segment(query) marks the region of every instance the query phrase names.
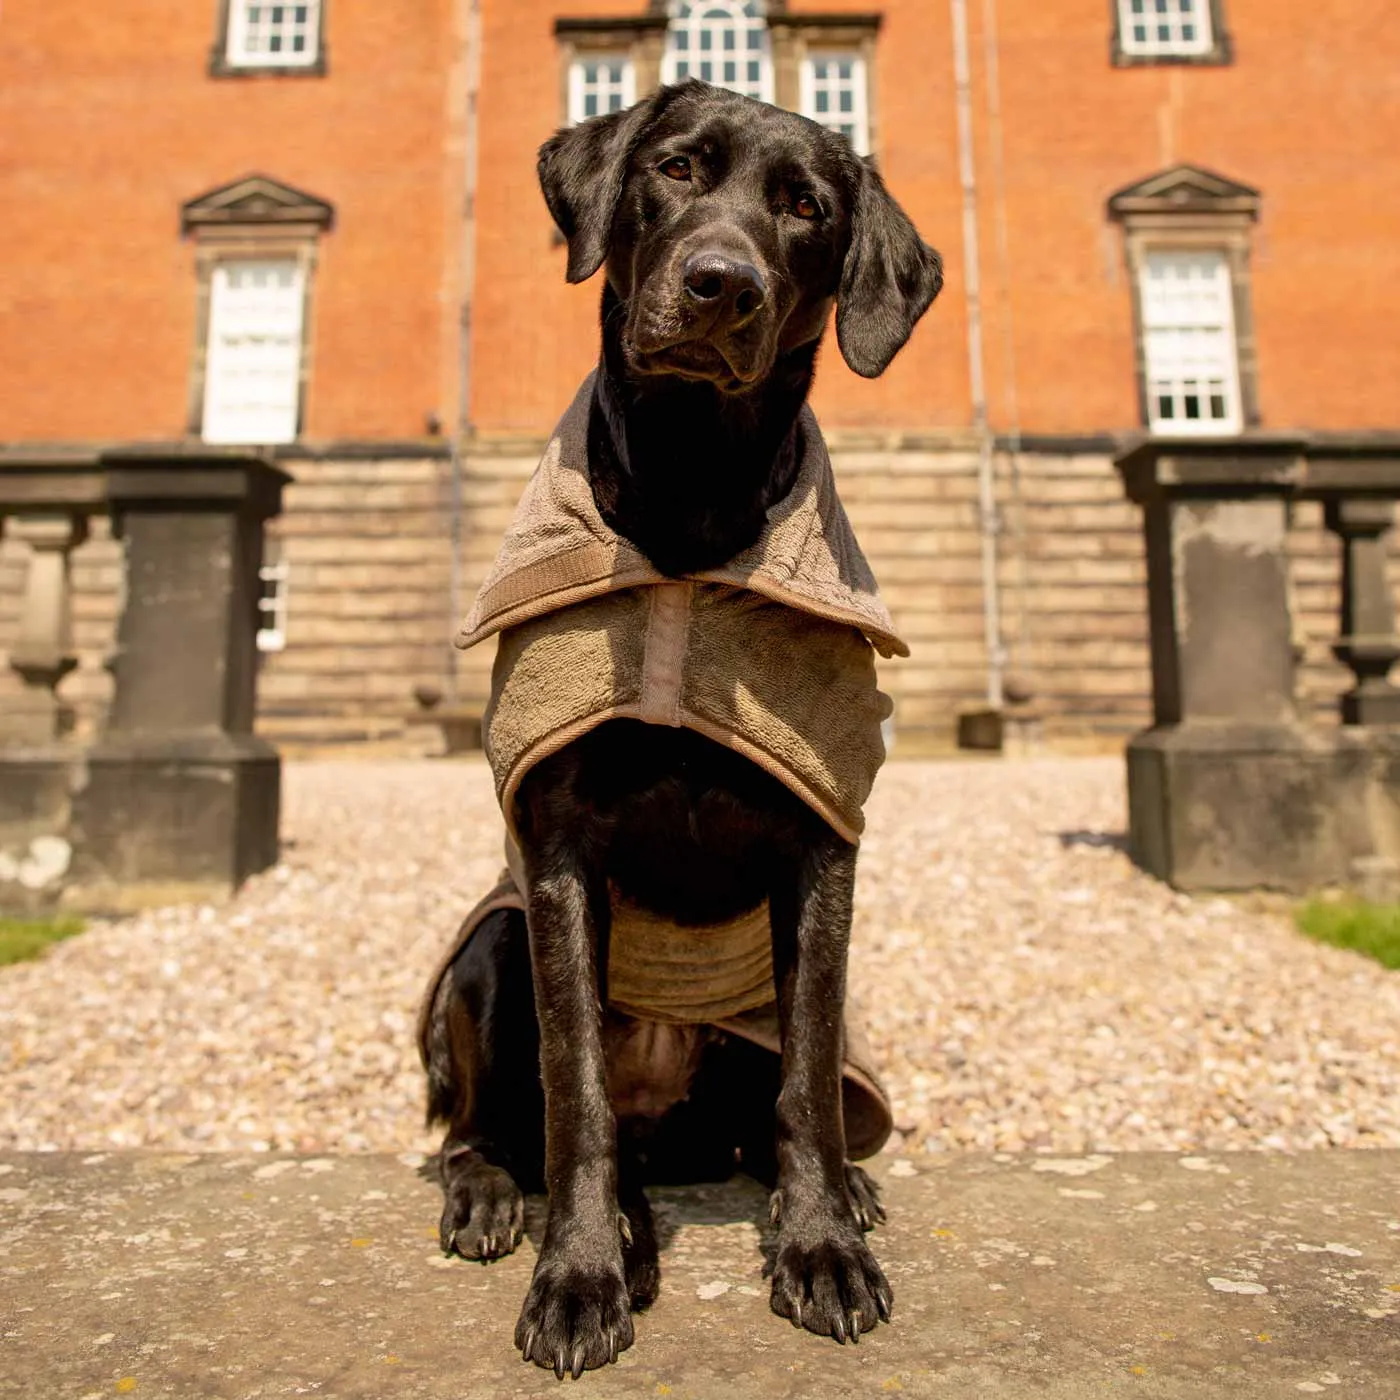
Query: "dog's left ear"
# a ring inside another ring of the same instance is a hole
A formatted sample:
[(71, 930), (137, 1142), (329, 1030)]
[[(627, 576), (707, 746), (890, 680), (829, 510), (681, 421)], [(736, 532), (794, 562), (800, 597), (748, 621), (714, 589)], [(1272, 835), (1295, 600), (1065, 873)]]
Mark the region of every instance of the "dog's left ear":
[(656, 100), (653, 96), (623, 111), (588, 119), (573, 127), (560, 130), (540, 148), (538, 160), (539, 183), (551, 214), (568, 243), (567, 281), (574, 284), (593, 276), (605, 259), (609, 234), (632, 150), (655, 116)]
[(854, 372), (870, 379), (882, 374), (944, 284), (941, 256), (921, 240), (911, 221), (889, 193), (874, 168), (862, 160), (854, 204), (851, 243), (844, 262), (837, 297), (837, 337), (843, 357)]

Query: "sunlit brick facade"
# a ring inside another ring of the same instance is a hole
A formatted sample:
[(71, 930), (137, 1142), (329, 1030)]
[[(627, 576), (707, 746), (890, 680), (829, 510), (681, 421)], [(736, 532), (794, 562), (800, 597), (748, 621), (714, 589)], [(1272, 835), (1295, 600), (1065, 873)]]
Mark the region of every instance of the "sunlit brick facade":
[[(1400, 13), (1383, 0), (1172, 0), (1165, 10), (1144, 0), (788, 0), (433, 0), (391, 8), (354, 0), (272, 7), (249, 0), (141, 0), (109, 14), (60, 0), (0, 16), (0, 311), (0, 441), (12, 455), (76, 444), (196, 437), (215, 421), (290, 424), (271, 448), (297, 477), (280, 530), (282, 632), (265, 660), (263, 727), (288, 740), (402, 735), (415, 682), (480, 699), (489, 657), (451, 658), (448, 621), (483, 570), (539, 445), (595, 356), (598, 285), (566, 286), (563, 251), (535, 185), (535, 148), (561, 122), (621, 106), (682, 69), (761, 92), (852, 134), (947, 263), (947, 290), (883, 379), (861, 381), (827, 348), (814, 394), (851, 514), (915, 655), (886, 669), (902, 743), (945, 743), (957, 714), (1009, 676), (1034, 695), (1052, 739), (1101, 741), (1144, 722), (1148, 690), (1140, 536), (1110, 461), (1129, 434), (1400, 428), (1400, 91), (1393, 74)], [(1328, 653), (1336, 572), (1331, 546), (1303, 513), (1296, 578), (1307, 699), (1321, 706), (1341, 680)], [(100, 539), (85, 547), (84, 666), (66, 684), (100, 718), (109, 572)], [(279, 265), (283, 348), (252, 352), (237, 325), (273, 313), (218, 266), (261, 258)], [(0, 649), (21, 566), (8, 545), (0, 556)]]

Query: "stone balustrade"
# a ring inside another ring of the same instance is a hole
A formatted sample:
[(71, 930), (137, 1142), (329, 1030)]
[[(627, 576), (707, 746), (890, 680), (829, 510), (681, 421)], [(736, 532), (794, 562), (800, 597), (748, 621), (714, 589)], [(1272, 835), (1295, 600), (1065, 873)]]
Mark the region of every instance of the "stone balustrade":
[[(1132, 740), (1127, 753), (1132, 854), (1143, 867), (1183, 889), (1271, 887), (1294, 890), (1356, 882), (1360, 871), (1400, 859), (1400, 697), (1388, 674), (1400, 651), (1385, 557), (1400, 488), (1400, 438), (1249, 434), (1241, 438), (1144, 440), (1116, 459), (1129, 497), (1143, 508), (1151, 647), (1154, 726)], [(1321, 501), (1325, 523), (1340, 539), (1341, 606), (1334, 653), (1353, 673), (1353, 683), (1340, 701), (1340, 727), (1328, 731), (1301, 721), (1295, 690), (1295, 634), (1288, 548), (1293, 504), (1304, 500)]]
[[(61, 457), (0, 455), (0, 532), (29, 546), (18, 636), (7, 661), (19, 684), (0, 701), (0, 906), (30, 906), (62, 897), (67, 905), (110, 911), (181, 898), (219, 896), (276, 859), (280, 769), (277, 752), (254, 734), (258, 578), (265, 520), (278, 513), (288, 475), (260, 456), (242, 450), (178, 445)], [(115, 688), (105, 728), (90, 746), (75, 743), (60, 684), (74, 666), (69, 560), (96, 514), (109, 514), (124, 553), (124, 584), (115, 653), (110, 659)]]

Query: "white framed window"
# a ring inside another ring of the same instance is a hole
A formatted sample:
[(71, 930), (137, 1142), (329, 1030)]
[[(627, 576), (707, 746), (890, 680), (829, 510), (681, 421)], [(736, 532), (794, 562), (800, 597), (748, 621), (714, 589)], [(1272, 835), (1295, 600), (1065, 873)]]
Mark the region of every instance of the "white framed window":
[(320, 0), (297, 0), (293, 3), (270, 3), (266, 0), (228, 0), (227, 63), (236, 67), (290, 67), (309, 66), (317, 62), (320, 50)]
[(266, 444), (292, 441), (297, 436), (301, 371), (305, 271), (300, 259), (291, 258), (231, 259), (217, 262), (211, 276), (202, 424), (202, 439), (217, 443)]
[(280, 538), (268, 535), (264, 542), (264, 560), (259, 570), (258, 625), (256, 644), (260, 652), (275, 652), (283, 650), (286, 644), (288, 580), (289, 574), (288, 565), (283, 555)]
[(591, 54), (577, 57), (570, 64), (568, 78), (568, 122), (575, 125), (588, 118), (622, 110), (636, 102), (635, 68), (630, 58), (621, 54)]
[(1230, 268), (1224, 250), (1149, 249), (1142, 260), (1139, 287), (1148, 421), (1151, 431), (1165, 435), (1237, 433), (1243, 426)]
[(1214, 46), (1209, 0), (1118, 0), (1121, 49), (1125, 54), (1149, 57), (1164, 57), (1207, 54)]
[(800, 68), (800, 108), (802, 115), (846, 135), (859, 155), (869, 154), (869, 114), (866, 65), (864, 55), (853, 51), (815, 51), (803, 58)]
[(662, 69), (662, 82), (671, 83), (694, 77), (766, 102), (773, 102), (774, 85), (770, 38), (763, 4), (758, 0), (680, 0), (672, 5)]

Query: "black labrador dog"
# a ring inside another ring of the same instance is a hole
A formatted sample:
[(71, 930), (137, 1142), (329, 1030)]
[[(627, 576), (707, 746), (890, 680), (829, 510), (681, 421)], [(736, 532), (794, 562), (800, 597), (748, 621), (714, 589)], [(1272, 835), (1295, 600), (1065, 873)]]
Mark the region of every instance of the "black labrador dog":
[[(445, 1119), (443, 1248), (485, 1260), (510, 1252), (521, 1237), (524, 1190), (548, 1190), (548, 1222), (515, 1337), (525, 1359), (573, 1375), (615, 1359), (634, 1340), (630, 1312), (655, 1297), (659, 1254), (644, 1182), (721, 1178), (742, 1167), (773, 1186), (772, 1308), (798, 1325), (845, 1342), (890, 1316), (892, 1293), (862, 1234), (882, 1215), (872, 1182), (846, 1159), (840, 1095), (841, 1023), (857, 852), (784, 785), (738, 754), (688, 730), (613, 719), (536, 765), (520, 787), (516, 807), (530, 914), (492, 913), (455, 959), (425, 1033), (430, 1119)], [(882, 373), (942, 286), (941, 261), (846, 139), (800, 117), (694, 80), (556, 135), (541, 148), (538, 174), (549, 209), (568, 244), (568, 281), (580, 282), (604, 266), (601, 357), (590, 410), (588, 470), (600, 515), (670, 577), (718, 567), (757, 540), (768, 509), (790, 489), (798, 464), (796, 424), (834, 301), (841, 354), (863, 377)], [(730, 919), (769, 900), (782, 1058), (697, 1028), (636, 1024), (605, 1009), (610, 887), (653, 912), (690, 926)]]

